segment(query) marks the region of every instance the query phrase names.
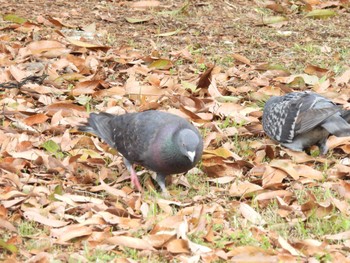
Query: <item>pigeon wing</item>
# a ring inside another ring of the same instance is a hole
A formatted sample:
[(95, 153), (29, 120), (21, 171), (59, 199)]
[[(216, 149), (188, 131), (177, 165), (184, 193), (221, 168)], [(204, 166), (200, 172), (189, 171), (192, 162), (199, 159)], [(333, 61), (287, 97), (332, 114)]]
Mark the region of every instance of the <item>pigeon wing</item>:
[(295, 132), (296, 134), (300, 134), (305, 133), (309, 131), (319, 125), (330, 117), (332, 116), (341, 110), (341, 107), (337, 106), (332, 107), (320, 109), (310, 109), (306, 111), (300, 113), (296, 121)]

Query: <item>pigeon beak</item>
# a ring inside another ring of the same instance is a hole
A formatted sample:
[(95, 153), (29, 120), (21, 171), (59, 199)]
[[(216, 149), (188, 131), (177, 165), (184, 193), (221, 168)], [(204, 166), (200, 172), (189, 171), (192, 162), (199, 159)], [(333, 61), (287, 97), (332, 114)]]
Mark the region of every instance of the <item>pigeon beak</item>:
[(195, 156), (196, 153), (193, 151), (194, 152), (190, 151), (187, 151), (187, 155), (191, 162), (193, 163)]

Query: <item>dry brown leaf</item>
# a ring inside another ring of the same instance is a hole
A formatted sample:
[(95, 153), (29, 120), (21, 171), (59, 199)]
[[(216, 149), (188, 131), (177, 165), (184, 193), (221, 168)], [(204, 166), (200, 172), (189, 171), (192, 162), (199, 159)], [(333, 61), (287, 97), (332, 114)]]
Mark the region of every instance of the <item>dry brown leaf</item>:
[[(168, 217), (161, 221), (156, 225), (158, 227), (167, 229), (168, 228), (172, 229), (176, 228), (181, 224), (183, 217), (184, 216), (178, 215), (174, 215), (176, 216), (172, 216)], [(153, 231), (152, 233), (154, 234)]]
[(200, 77), (197, 84), (197, 88), (202, 88), (207, 89), (211, 83), (211, 75), (213, 70), (215, 66), (212, 66), (208, 68)]
[(213, 251), (212, 250), (212, 249), (206, 246), (195, 243), (188, 239), (187, 238), (189, 249), (190, 247), (190, 251), (195, 254), (201, 255), (206, 254)]
[(100, 185), (91, 188), (91, 191), (95, 192), (100, 191), (102, 190), (111, 195), (116, 197), (120, 197), (124, 198), (128, 195), (122, 190), (117, 189), (114, 187), (112, 187), (108, 185), (102, 180), (100, 180)]
[(175, 234), (157, 234), (155, 235), (149, 235), (144, 237), (144, 239), (154, 247), (156, 248), (160, 248), (164, 246), (167, 242), (175, 236)]
[(305, 73), (312, 75), (316, 75), (321, 78), (322, 76), (326, 74), (329, 70), (322, 68), (319, 67), (314, 65), (309, 64), (305, 69)]
[(29, 72), (22, 70), (19, 68), (13, 65), (11, 65), (10, 68), (10, 72), (12, 76), (13, 76), (15, 80), (19, 82), (23, 79), (31, 75), (30, 72)]
[(274, 191), (270, 191), (258, 194), (255, 198), (255, 200), (260, 201), (270, 200), (275, 198), (279, 197), (283, 199), (289, 199), (294, 196), (292, 192), (285, 190), (278, 190)]
[(82, 106), (77, 105), (72, 103), (64, 102), (59, 102), (50, 105), (46, 107), (47, 114), (50, 116), (51, 116), (60, 111), (61, 111), (63, 117), (64, 116), (69, 116), (74, 115), (74, 111), (81, 112), (85, 112), (85, 108)]
[(172, 215), (173, 211), (173, 208), (167, 203), (162, 201), (162, 199), (158, 199), (160, 200), (157, 200), (157, 203), (161, 210), (162, 209), (166, 214), (171, 215)]
[(71, 44), (79, 47), (83, 47), (88, 49), (97, 50), (101, 50), (105, 52), (109, 50), (111, 48), (107, 46), (103, 46), (87, 42), (75, 39), (74, 37), (66, 37), (66, 40), (71, 43)]
[(231, 182), (236, 179), (234, 178), (236, 177), (230, 176), (223, 176), (223, 177), (211, 179), (209, 179), (206, 181), (213, 182), (219, 184), (226, 184)]
[(323, 237), (329, 240), (349, 240), (350, 238), (350, 231), (344, 231), (346, 232), (341, 232), (336, 234), (330, 235), (326, 235)]
[[(214, 150), (210, 150), (208, 149), (204, 150), (204, 154), (211, 154), (216, 156), (221, 157), (225, 159), (232, 157), (235, 158), (237, 155), (231, 151), (225, 148), (221, 147)], [(205, 157), (207, 158), (210, 156)]]
[(324, 178), (323, 173), (309, 166), (305, 165), (295, 165), (294, 168), (296, 172), (300, 174), (300, 176), (305, 177), (310, 179), (319, 180), (323, 180)]
[(268, 166), (266, 166), (266, 168), (264, 172), (262, 177), (263, 181), (262, 180), (262, 185), (264, 188), (268, 188), (273, 186), (280, 185), (282, 182), (288, 175), (285, 171)]
[(233, 53), (233, 58), (244, 64), (250, 65), (251, 63), (249, 59), (242, 55), (235, 53), (234, 55)]
[(319, 157), (316, 159), (310, 155), (304, 152), (298, 152), (290, 150), (286, 148), (282, 150), (285, 151), (291, 158), (295, 163), (303, 163), (314, 162), (316, 161), (322, 163), (328, 162), (330, 161), (325, 158), (321, 158)]
[(208, 225), (207, 228), (207, 233), (204, 237), (204, 238), (207, 242), (214, 243), (215, 241), (215, 235), (213, 229), (211, 225)]
[(275, 257), (271, 251), (258, 247), (250, 246), (241, 246), (237, 247), (233, 247), (226, 255), (229, 259), (230, 257), (233, 262), (236, 262), (233, 260), (239, 261), (241, 257), (244, 261), (243, 262), (247, 261), (248, 262), (260, 262), (262, 258), (266, 259), (269, 262), (273, 262), (276, 260)]
[(350, 79), (350, 69), (348, 69), (344, 72), (340, 75), (341, 76), (335, 78), (335, 85), (337, 86), (341, 84), (345, 84), (349, 83)]
[(316, 255), (325, 251), (326, 246), (325, 242), (321, 242), (317, 240), (309, 239), (307, 239), (302, 241), (296, 242), (293, 243), (293, 247), (301, 251), (308, 256), (312, 255)]
[(330, 198), (335, 207), (339, 209), (340, 212), (346, 215), (350, 215), (350, 206), (348, 202), (340, 200), (334, 197), (332, 197)]
[(232, 196), (239, 196), (237, 197), (247, 196), (251, 195), (263, 190), (263, 189), (261, 186), (251, 183), (247, 181), (243, 182), (238, 181), (233, 183), (232, 184), (230, 188), (229, 193)]
[(133, 219), (121, 217), (114, 215), (113, 214), (106, 211), (101, 211), (97, 214), (100, 215), (101, 215), (105, 222), (106, 222), (113, 225), (118, 225), (120, 228), (125, 229), (136, 229), (140, 227), (141, 225), (141, 220), (139, 219)]
[(171, 240), (168, 244), (167, 242), (166, 248), (169, 252), (174, 253), (184, 253), (189, 254), (190, 252), (189, 246), (187, 241), (182, 239), (173, 239), (175, 240)]
[(7, 231), (9, 231), (17, 233), (17, 228), (12, 224), (8, 221), (0, 217), (0, 228), (2, 228), (6, 230)]
[(22, 158), (28, 160), (34, 161), (41, 157), (47, 156), (44, 152), (39, 150), (33, 149), (31, 149), (31, 150), (19, 152), (9, 152), (10, 155), (15, 158)]
[(217, 103), (217, 104), (212, 106), (210, 110), (210, 111), (216, 115), (220, 116), (224, 116), (224, 117), (236, 114), (238, 115), (239, 112), (243, 110), (243, 108), (241, 105), (232, 103)]
[(156, 7), (160, 5), (160, 2), (159, 1), (151, 0), (144, 0), (142, 1), (138, 1), (131, 4), (132, 7), (137, 8), (147, 8)]
[(275, 159), (270, 162), (270, 166), (280, 169), (285, 172), (289, 175), (295, 180), (298, 180), (300, 176), (300, 174), (296, 171), (292, 162), (288, 160), (281, 160)]
[(63, 199), (61, 200), (70, 200), (74, 202), (78, 202), (85, 203), (85, 202), (92, 203), (102, 206), (104, 205), (104, 200), (102, 199), (97, 198), (90, 196), (79, 195), (69, 194), (64, 194), (59, 197)]
[(75, 96), (90, 94), (94, 94), (96, 89), (101, 85), (100, 80), (94, 80), (90, 81), (86, 81), (78, 82), (75, 87), (72, 91), (72, 95)]
[(152, 86), (140, 85), (132, 85), (134, 86), (127, 85), (125, 91), (126, 89), (126, 94), (132, 95), (136, 95), (141, 96), (141, 95), (150, 96), (160, 96), (164, 94), (164, 90), (157, 87)]
[[(33, 146), (32, 142), (28, 141), (21, 141), (23, 142), (19, 142), (16, 147), (16, 151), (18, 151), (18, 152), (30, 150)], [(1, 168), (1, 163), (0, 166)]]
[(329, 149), (333, 149), (342, 145), (349, 145), (350, 143), (350, 137), (342, 137), (330, 136), (327, 142), (327, 146)]
[(37, 55), (46, 57), (50, 58), (59, 56), (70, 52), (70, 50), (66, 48), (67, 47), (63, 44), (57, 41), (51, 40), (38, 40), (40, 41), (35, 41), (30, 43), (27, 47), (30, 52), (34, 55)]
[(293, 246), (288, 243), (289, 242), (282, 237), (280, 235), (278, 238), (278, 241), (281, 247), (290, 253), (291, 255), (296, 256), (304, 256), (303, 253), (300, 252), (296, 250)]
[(32, 126), (36, 124), (41, 124), (45, 122), (48, 118), (45, 114), (39, 113), (40, 114), (36, 114), (26, 118), (23, 120), (26, 125)]
[(51, 230), (51, 236), (58, 238), (57, 243), (63, 244), (72, 239), (90, 235), (92, 234), (92, 227), (90, 226), (86, 226), (78, 224), (74, 224), (76, 225), (70, 225), (62, 228), (52, 229)]
[(334, 207), (333, 206), (330, 202), (327, 201), (327, 202), (323, 204), (319, 203), (316, 201), (316, 197), (310, 192), (308, 192), (309, 200), (309, 201), (301, 205), (300, 209), (306, 216), (310, 216), (313, 215), (319, 218), (323, 218), (328, 215), (332, 212)]
[(340, 180), (340, 182), (332, 185), (332, 188), (337, 191), (338, 194), (342, 197), (347, 198), (345, 199), (350, 199), (350, 183), (349, 183), (346, 181)]
[(137, 238), (126, 236), (115, 236), (108, 238), (106, 241), (106, 243), (120, 246), (123, 246), (136, 249), (143, 250), (149, 250), (153, 251), (155, 250), (151, 244), (145, 240)]
[(262, 218), (260, 214), (255, 211), (252, 207), (244, 203), (241, 203), (240, 206), (240, 211), (245, 218), (252, 223), (256, 225), (265, 225), (266, 223), (266, 221)]
[(65, 226), (69, 224), (69, 222), (67, 222), (46, 217), (43, 216), (37, 212), (33, 211), (27, 211), (25, 212), (24, 213), (24, 217), (28, 220), (34, 221), (39, 223), (45, 225), (52, 227), (60, 227)]

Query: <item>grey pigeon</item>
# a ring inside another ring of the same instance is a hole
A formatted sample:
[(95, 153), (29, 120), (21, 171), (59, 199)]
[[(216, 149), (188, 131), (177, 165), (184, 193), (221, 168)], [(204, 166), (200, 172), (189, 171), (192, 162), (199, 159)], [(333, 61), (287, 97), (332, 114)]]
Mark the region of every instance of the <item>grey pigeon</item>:
[(91, 113), (86, 126), (80, 126), (78, 130), (93, 133), (102, 139), (112, 147), (116, 149), (123, 155), (125, 164), (131, 175), (131, 180), (138, 190), (142, 190), (141, 186), (132, 164), (139, 164), (157, 173), (156, 180), (164, 193), (168, 193), (165, 186), (165, 176), (172, 174), (183, 173), (194, 167), (201, 158), (203, 150), (203, 140), (198, 130), (186, 120), (176, 115), (155, 110), (137, 113), (128, 113), (121, 115), (115, 115), (102, 112), (98, 114)]
[(350, 110), (344, 110), (328, 99), (315, 93), (306, 91), (304, 92), (295, 92), (289, 93), (283, 96), (273, 96), (267, 101), (264, 108), (262, 121), (265, 133), (272, 139), (278, 142), (282, 145), (290, 149), (297, 151), (302, 151), (313, 145), (319, 146), (320, 154), (326, 154), (328, 150), (326, 143), (330, 133), (338, 137), (350, 136)]

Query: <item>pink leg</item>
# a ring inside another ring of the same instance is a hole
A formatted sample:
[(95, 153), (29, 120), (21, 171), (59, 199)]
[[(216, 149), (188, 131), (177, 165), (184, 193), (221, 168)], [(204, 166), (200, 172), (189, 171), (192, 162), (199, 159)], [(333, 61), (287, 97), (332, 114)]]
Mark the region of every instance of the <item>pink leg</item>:
[(132, 164), (125, 158), (124, 157), (124, 162), (126, 166), (126, 167), (130, 174), (130, 178), (132, 183), (138, 190), (138, 191), (142, 192), (143, 189), (142, 188), (137, 175), (134, 169), (133, 168)]
[(137, 175), (135, 171), (131, 165), (131, 169), (129, 170), (130, 174), (130, 178), (133, 185), (141, 192), (142, 192), (142, 188)]

